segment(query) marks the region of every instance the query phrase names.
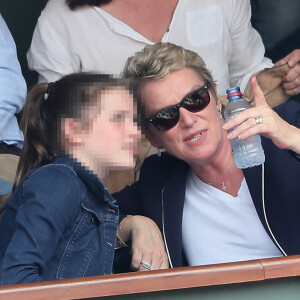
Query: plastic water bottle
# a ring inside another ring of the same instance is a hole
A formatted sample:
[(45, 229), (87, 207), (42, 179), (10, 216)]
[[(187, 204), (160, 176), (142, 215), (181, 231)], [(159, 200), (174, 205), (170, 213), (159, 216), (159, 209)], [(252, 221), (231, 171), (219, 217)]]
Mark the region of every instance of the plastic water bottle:
[[(246, 139), (238, 139), (230, 140), (231, 144), (234, 154), (234, 159), (237, 167), (241, 169), (256, 166), (261, 164), (265, 161), (265, 157), (263, 149), (262, 150), (260, 135), (256, 135), (250, 137)], [(224, 112), (225, 121), (227, 121), (242, 111), (251, 107), (249, 103), (243, 99), (242, 94), (239, 87), (235, 87), (233, 88), (227, 89), (226, 93), (227, 93), (228, 104), (227, 105)]]

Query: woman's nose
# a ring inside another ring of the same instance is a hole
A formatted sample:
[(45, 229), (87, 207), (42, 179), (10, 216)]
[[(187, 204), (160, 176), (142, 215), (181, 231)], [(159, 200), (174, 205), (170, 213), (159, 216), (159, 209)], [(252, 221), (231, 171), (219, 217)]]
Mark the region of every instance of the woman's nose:
[(197, 116), (193, 113), (189, 111), (182, 107), (179, 109), (180, 117), (180, 121), (179, 119), (180, 126), (185, 127), (190, 127), (194, 125), (194, 124), (197, 120)]

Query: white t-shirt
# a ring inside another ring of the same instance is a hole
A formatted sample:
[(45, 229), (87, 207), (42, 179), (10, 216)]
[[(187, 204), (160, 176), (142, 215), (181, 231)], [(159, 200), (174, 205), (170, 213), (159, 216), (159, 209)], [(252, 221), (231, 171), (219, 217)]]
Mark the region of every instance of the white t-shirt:
[[(41, 73), (39, 81), (54, 81), (67, 74), (82, 71), (95, 71), (114, 74), (118, 74), (122, 71), (128, 57), (152, 43), (147, 39), (127, 25), (115, 18), (98, 7), (87, 6), (73, 11), (69, 9), (64, 0), (49, 0), (39, 19), (35, 29), (31, 46), (27, 55), (29, 67)], [(177, 44), (196, 52), (203, 58), (217, 83), (218, 92), (221, 96), (226, 94), (226, 89), (231, 86), (239, 86), (243, 89), (253, 73), (266, 67), (272, 67), (272, 62), (264, 57), (264, 47), (260, 36), (252, 27), (250, 22), (251, 10), (249, 0), (212, 0), (208, 1), (184, 0), (179, 0), (168, 31), (163, 37), (162, 41)]]
[(245, 179), (243, 180), (237, 197), (234, 197), (201, 181), (197, 176), (195, 172), (191, 170), (187, 179), (187, 183), (182, 226), (183, 246), (189, 265), (193, 266), (240, 261), (282, 256), (281, 252), (275, 245), (265, 230), (258, 216), (255, 208)]

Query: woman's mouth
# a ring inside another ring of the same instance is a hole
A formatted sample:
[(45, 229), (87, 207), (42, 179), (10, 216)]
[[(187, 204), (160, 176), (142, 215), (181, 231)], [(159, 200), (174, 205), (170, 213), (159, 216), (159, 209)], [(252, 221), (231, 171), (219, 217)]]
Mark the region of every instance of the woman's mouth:
[(185, 138), (184, 141), (187, 145), (192, 146), (198, 146), (204, 142), (206, 138), (207, 135), (206, 130), (199, 130), (199, 131), (192, 133)]
[(192, 142), (196, 142), (197, 141), (201, 138), (202, 134), (200, 133), (198, 134), (193, 137), (189, 139), (188, 140)]

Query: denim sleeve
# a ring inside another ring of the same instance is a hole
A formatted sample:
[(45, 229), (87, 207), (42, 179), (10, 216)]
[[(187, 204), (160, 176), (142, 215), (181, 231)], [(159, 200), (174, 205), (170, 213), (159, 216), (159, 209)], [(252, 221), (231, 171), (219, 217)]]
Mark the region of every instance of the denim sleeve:
[(25, 102), (26, 92), (27, 90), (25, 81), (21, 73), (21, 69), (18, 60), (15, 44), (11, 35), (3, 19), (0, 14), (0, 141), (4, 141), (8, 144), (17, 144), (18, 146), (22, 146), (23, 140), (23, 135), (18, 126), (17, 120), (14, 114), (20, 112)]
[[(48, 165), (37, 171), (29, 178), (24, 181), (21, 187), (17, 191), (19, 207), (15, 218), (14, 231), (6, 250), (1, 266), (1, 285), (44, 281), (42, 275), (48, 261), (52, 258), (55, 253), (59, 240), (65, 238), (65, 233), (68, 228), (75, 224), (81, 210), (81, 204), (80, 199), (82, 192), (81, 181), (78, 180), (76, 174), (66, 167), (62, 166), (59, 167)], [(14, 221), (7, 218), (1, 223), (4, 225)], [(8, 216), (8, 211), (5, 217)]]

